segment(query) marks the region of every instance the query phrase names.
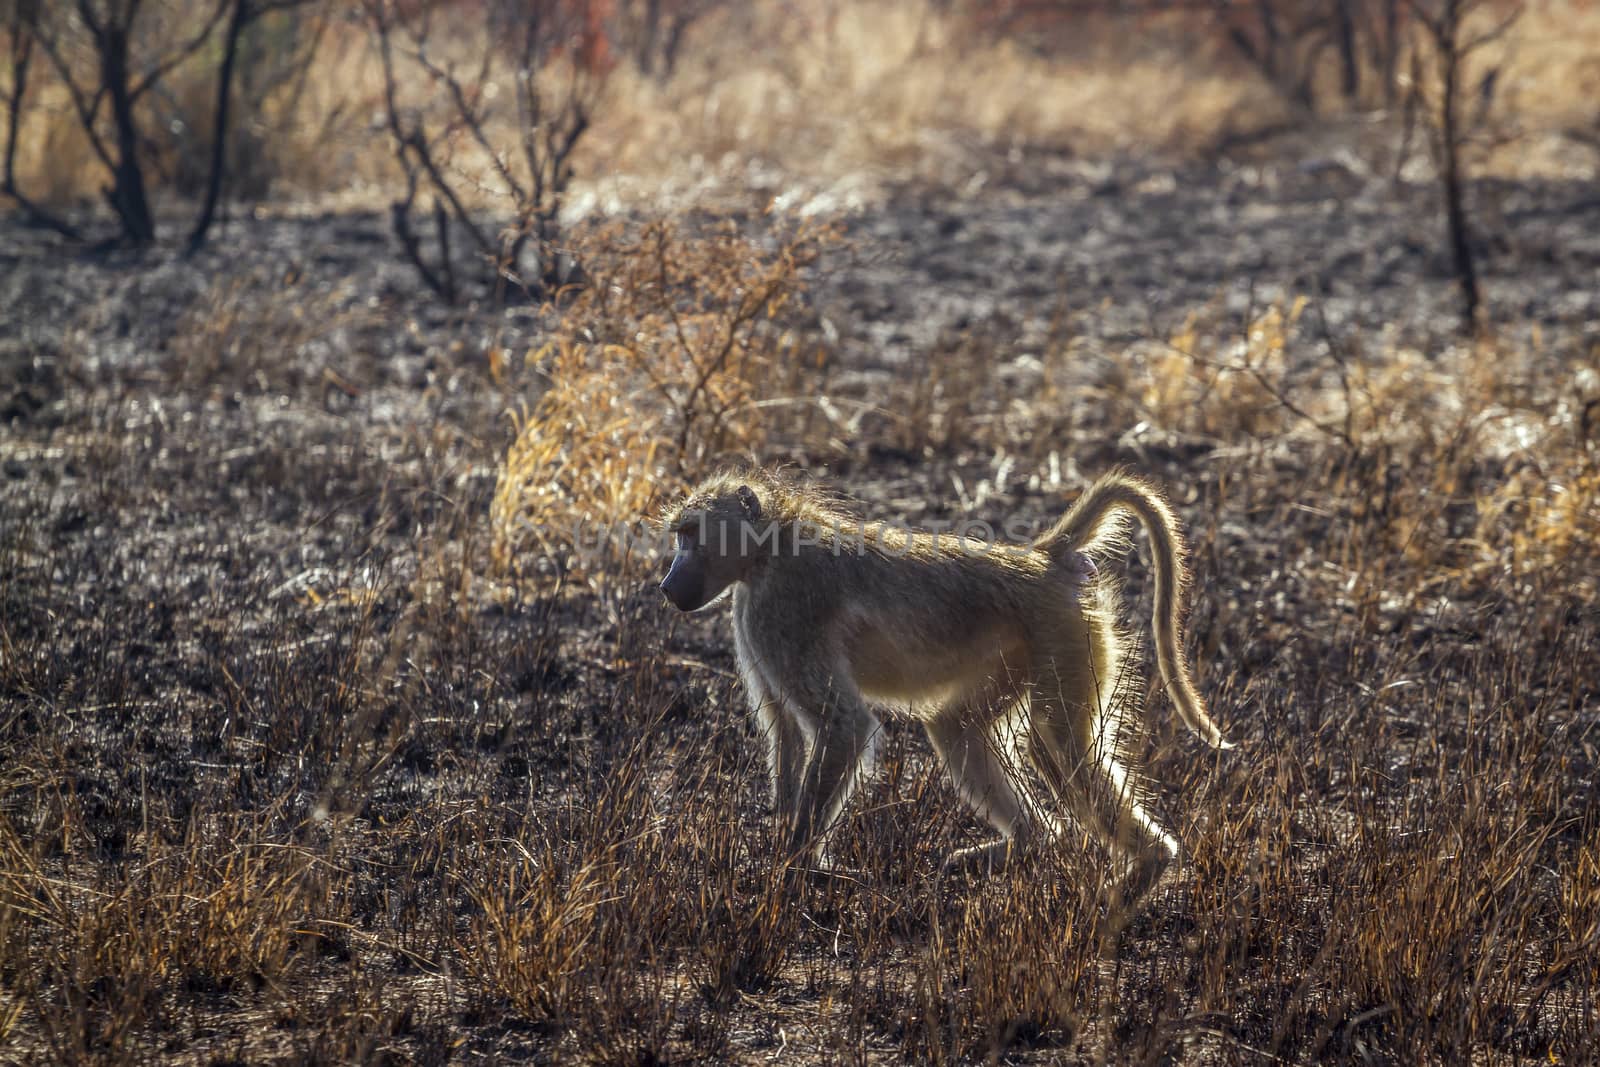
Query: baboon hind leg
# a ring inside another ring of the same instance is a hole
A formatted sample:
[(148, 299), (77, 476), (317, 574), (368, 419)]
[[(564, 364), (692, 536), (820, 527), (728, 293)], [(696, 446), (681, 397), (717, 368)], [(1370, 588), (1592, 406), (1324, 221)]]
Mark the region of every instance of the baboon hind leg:
[(1029, 756), (1038, 772), (1081, 825), (1132, 866), (1126, 889), (1133, 895), (1140, 895), (1177, 855), (1176, 844), (1139, 801), (1127, 770), (1116, 757), (1114, 740), (1098, 712), (1081, 704), (1070, 704), (1058, 689), (1035, 692), (1029, 726)]
[(1048, 817), (1038, 810), (1019, 775), (1019, 760), (1015, 744), (1007, 743), (999, 720), (970, 705), (952, 707), (924, 724), (927, 734), (961, 798), (1002, 835), (996, 840), (958, 850), (944, 860), (943, 870), (961, 869), (990, 872), (1003, 868), (1013, 853), (1050, 825)]
[(1091, 790), (1091, 794), (1107, 797), (1115, 809), (1114, 838), (1130, 861), (1129, 875), (1122, 888), (1128, 900), (1135, 901), (1153, 886), (1162, 873), (1180, 855), (1177, 843), (1145, 808), (1138, 798), (1136, 785), (1130, 779), (1130, 771), (1110, 752), (1104, 753), (1097, 771), (1102, 783)]

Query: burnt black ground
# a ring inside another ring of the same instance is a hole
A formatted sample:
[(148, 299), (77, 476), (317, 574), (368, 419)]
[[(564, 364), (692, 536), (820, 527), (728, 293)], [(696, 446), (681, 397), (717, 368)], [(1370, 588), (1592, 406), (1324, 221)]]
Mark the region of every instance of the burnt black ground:
[[(591, 603), (491, 602), (447, 593), (483, 562), (487, 505), (510, 432), (506, 409), (537, 397), (539, 377), (518, 368), (496, 381), (487, 350), (525, 351), (541, 340), (539, 311), (439, 308), (397, 261), (381, 215), (238, 218), (199, 256), (83, 252), (9, 221), (0, 223), (0, 608), (6, 619), (0, 687), (0, 811), (17, 839), (69, 876), (75, 865), (133, 866), (153, 837), (176, 843), (234, 815), (296, 842), (321, 842), (313, 815), (330, 808), (373, 828), (486, 796), (510, 813), (538, 810), (562, 790), (596, 788), (641, 724), (618, 716), (641, 686), (628, 657), (665, 641), (678, 697), (641, 714), (666, 754), (683, 741), (714, 746), (745, 779), (745, 814), (760, 818), (752, 739), (697, 712), (712, 697), (728, 717), (730, 652), (720, 620), (668, 621), (647, 585), (636, 590), (622, 627)], [(1105, 360), (1125, 344), (1170, 333), (1190, 311), (1215, 301), (1233, 317), (1276, 297), (1311, 296), (1335, 336), (1444, 347), (1458, 335), (1433, 188), (1360, 178), (1339, 165), (1260, 162), (1170, 168), (1130, 161), (1101, 165), (1044, 158), (1006, 165), (976, 194), (913, 188), (846, 221), (850, 244), (822, 264), (811, 292), (817, 319), (838, 337), (839, 392), (868, 401), (917, 376), (929, 352), (963, 335), (994, 345), (993, 371), (975, 373), (981, 388), (1005, 388), (1006, 367), (1040, 349), (1064, 321)], [(1076, 411), (1060, 442), (1086, 471), (1118, 461), (1156, 467), (1197, 531), (1203, 580), (1224, 585), (1196, 609), (1213, 649), (1261, 673), (1227, 683), (1236, 735), (1259, 742), (1281, 729), (1330, 730), (1314, 709), (1327, 685), (1348, 692), (1365, 653), (1337, 619), (1304, 624), (1307, 590), (1286, 577), (1304, 560), (1246, 524), (1293, 515), (1284, 488), (1314, 480), (1290, 449), (1274, 460), (1279, 480), (1219, 520), (1219, 461), (1208, 448), (1130, 446), (1104, 413)], [(1600, 339), (1600, 198), (1593, 183), (1479, 183), (1474, 186), (1490, 314), (1520, 336), (1539, 326), (1554, 361), (1582, 359)], [(913, 518), (953, 512), (952, 474), (971, 484), (992, 470), (982, 449), (956, 447), (925, 457), (862, 438), (811, 459), (870, 504)], [(337, 1024), (265, 1022), (257, 993), (226, 987), (189, 996), (196, 1019), (170, 1020), (170, 1053), (201, 1061), (338, 1054), (316, 1043)], [(476, 1008), (450, 1016), (420, 1010), (411, 1030), (389, 1032), (403, 1060), (498, 1054), (552, 1059), (556, 1038)], [(1387, 626), (1444, 679), (1485, 627), (1525, 617), (1503, 598), (1395, 611)], [(1557, 728), (1572, 744), (1562, 826), (1593, 822), (1595, 685), (1551, 667), (1585, 714)], [(375, 834), (345, 889), (361, 922), (424, 905), (387, 897), (387, 869), (408, 857)], [(1551, 663), (1594, 656), (1595, 607), (1562, 603)], [(306, 1001), (339, 986), (360, 937), (331, 937)], [(52, 1056), (29, 1007), (20, 1023), (22, 1058)], [(1060, 503), (1014, 486), (998, 495), (1041, 517)], [(368, 968), (403, 997), (402, 953)], [(747, 1059), (770, 1052), (738, 1026), (725, 1053)], [(1427, 775), (1428, 756), (1415, 746), (1394, 779)], [(373, 675), (390, 693), (349, 693), (340, 681)], [(1315, 542), (1317, 520), (1298, 517), (1294, 543)], [(1080, 373), (1104, 387), (1103, 368), (1092, 361)], [(455, 1004), (432, 987), (422, 1003)], [(1314, 782), (1332, 796), (1350, 783)]]

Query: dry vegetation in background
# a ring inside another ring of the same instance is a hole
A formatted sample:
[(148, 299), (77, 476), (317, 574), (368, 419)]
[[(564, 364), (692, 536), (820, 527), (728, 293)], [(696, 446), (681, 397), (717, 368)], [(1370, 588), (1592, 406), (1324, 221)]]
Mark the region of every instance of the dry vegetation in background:
[[(1600, 1036), (1600, 351), (1584, 326), (1503, 318), (1474, 338), (1406, 324), (1329, 323), (1322, 296), (1285, 289), (1239, 308), (1222, 296), (1134, 339), (1105, 337), (1047, 299), (943, 330), (902, 360), (879, 359), (816, 293), (861, 248), (814, 215), (685, 213), (570, 230), (581, 272), (544, 307), (439, 310), (402, 283), (282, 248), (193, 267), (45, 264), (33, 290), (73, 287), (57, 322), (26, 321), (0, 347), (15, 372), (0, 415), (0, 1062), (141, 1063), (774, 1062), (1593, 1063)], [(764, 772), (721, 616), (678, 618), (653, 591), (660, 558), (634, 544), (585, 545), (578, 529), (634, 527), (707, 466), (753, 453), (821, 470), (887, 518), (1053, 518), (1095, 472), (1124, 463), (1169, 486), (1193, 545), (1192, 642), (1200, 685), (1237, 750), (1204, 754), (1175, 728), (1159, 695), (1146, 753), (1157, 805), (1187, 854), (1128, 930), (1104, 932), (1105, 855), (1076, 838), (988, 882), (936, 879), (940, 858), (980, 835), (912, 731), (891, 727), (881, 773), (849, 809), (838, 877), (799, 884), (774, 872)], [(585, 150), (635, 175), (651, 197), (738, 173), (785, 188), (956, 179), (1022, 168), (1008, 150), (1194, 148), (1262, 119), (1241, 81), (1105, 39), (1080, 50), (1074, 91), (1055, 91), (1061, 60), (1011, 39), (961, 38), (955, 16), (892, 3), (831, 6), (773, 29), (765, 4), (704, 27), (738, 46), (690, 51), (666, 85), (623, 70)], [(392, 176), (352, 132), (370, 121), (372, 61), (350, 26), (330, 24), (325, 43), (345, 76), (260, 100), (290, 185), (371, 193)], [(28, 151), (25, 174), (71, 199), (71, 134), (58, 122)], [(364, 264), (388, 254), (373, 231), (330, 215), (318, 235)]]
[[(923, 1), (725, 4), (677, 4), (705, 12), (689, 24), (671, 75), (620, 60), (635, 22), (622, 17), (605, 85), (574, 156), (576, 213), (701, 197), (788, 194), (821, 210), (873, 199), (884, 183), (920, 179), (983, 184), (1020, 163), (1014, 153), (1050, 147), (1093, 158), (1110, 154), (1203, 153), (1280, 129), (1302, 117), (1297, 104), (1251, 66), (1203, 14), (1092, 14), (1045, 22)], [(262, 16), (242, 55), (235, 143), (230, 150), (230, 192), (247, 201), (292, 193), (346, 206), (387, 203), (400, 176), (384, 133), (386, 96), (381, 49), (359, 19), (314, 5)], [(1600, 86), (1600, 15), (1590, 3), (1544, 0), (1528, 4), (1511, 33), (1473, 59), (1471, 86), (1494, 70), (1493, 123), (1481, 131), (1473, 166), (1508, 175), (1571, 174), (1591, 165), (1599, 116), (1592, 103)], [(63, 88), (39, 68), (17, 155), (18, 185), (46, 204), (97, 201), (102, 179)], [(205, 176), (193, 166), (208, 153), (215, 56), (209, 53), (173, 69), (141, 107), (155, 162), (153, 181), (195, 196)], [(447, 71), (471, 82), (483, 54), (467, 27), (439, 21), (426, 55), (431, 71), (401, 52), (396, 54), (402, 112), (448, 112), (447, 100), (427, 92)], [(491, 154), (458, 127), (450, 166), (468, 203), (493, 203), (504, 191)], [(516, 144), (510, 108), (486, 126), (493, 144)], [(1402, 101), (1379, 96), (1359, 101), (1398, 118)], [(1327, 73), (1327, 48), (1290, 70)], [(516, 82), (507, 68), (495, 82), (502, 104), (511, 101)], [(1473, 26), (1496, 19), (1505, 5), (1486, 0)], [(1380, 166), (1393, 146), (1368, 143), (1362, 146)], [(633, 14), (649, 5), (625, 2), (597, 7)], [(1396, 61), (1402, 86), (1411, 73), (1404, 51)], [(1251, 11), (1233, 18), (1257, 35)]]

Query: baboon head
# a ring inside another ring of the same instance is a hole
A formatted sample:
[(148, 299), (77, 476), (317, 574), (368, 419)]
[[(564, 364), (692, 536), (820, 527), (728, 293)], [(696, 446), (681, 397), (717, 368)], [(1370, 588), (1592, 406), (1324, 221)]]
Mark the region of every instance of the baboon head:
[(659, 585), (664, 594), (680, 611), (695, 611), (712, 603), (732, 584), (745, 578), (758, 559), (756, 526), (764, 516), (760, 500), (748, 484), (715, 479), (700, 488), (664, 520), (664, 528), (676, 535), (675, 553), (667, 575)]

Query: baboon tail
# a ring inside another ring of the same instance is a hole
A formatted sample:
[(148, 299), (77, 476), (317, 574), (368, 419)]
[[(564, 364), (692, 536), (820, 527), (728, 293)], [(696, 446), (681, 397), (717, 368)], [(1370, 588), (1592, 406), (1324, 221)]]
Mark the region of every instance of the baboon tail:
[(1184, 722), (1212, 747), (1231, 748), (1208, 713), (1183, 660), (1179, 601), (1188, 576), (1184, 560), (1186, 549), (1175, 516), (1161, 495), (1149, 484), (1124, 472), (1114, 472), (1099, 478), (1033, 546), (1064, 562), (1073, 552), (1089, 552), (1123, 535), (1126, 515), (1136, 516), (1149, 535), (1154, 561), (1154, 637), (1157, 663), (1166, 689)]

